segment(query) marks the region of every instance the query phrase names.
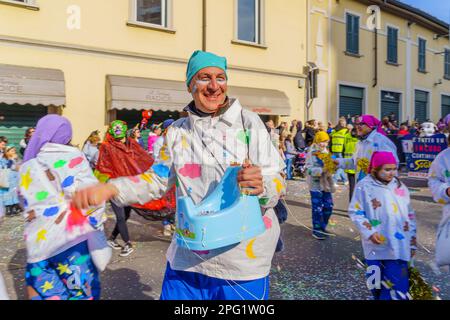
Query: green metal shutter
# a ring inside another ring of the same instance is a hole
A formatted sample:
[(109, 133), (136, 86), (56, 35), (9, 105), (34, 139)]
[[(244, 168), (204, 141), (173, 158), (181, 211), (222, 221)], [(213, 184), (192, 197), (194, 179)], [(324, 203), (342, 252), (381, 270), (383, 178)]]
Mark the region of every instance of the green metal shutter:
[(19, 142), (24, 136), (26, 130), (30, 127), (35, 127), (39, 119), (47, 114), (47, 107), (43, 106), (34, 106), (28, 105), (24, 106), (20, 105), (14, 105), (0, 104), (0, 115), (4, 117), (4, 119), (0, 121), (0, 136), (6, 136), (8, 139), (8, 144), (12, 144), (19, 148)]
[(421, 123), (426, 121), (428, 117), (428, 92), (421, 91), (416, 89), (415, 94), (415, 119), (416, 119)]
[(442, 98), (441, 113), (441, 117), (445, 117), (446, 115), (450, 114), (450, 96), (447, 96), (443, 95)]
[(358, 54), (359, 52), (359, 17), (347, 13), (346, 28), (347, 47), (346, 51), (351, 53)]
[(395, 114), (397, 120), (400, 120), (400, 101), (401, 95), (398, 93), (383, 91), (381, 91), (381, 119), (385, 116), (389, 116), (392, 112)]
[(339, 116), (345, 116), (345, 117), (357, 115), (361, 115), (363, 111), (363, 105), (364, 89), (360, 88), (345, 86), (340, 86), (339, 112)]
[(425, 71), (426, 69), (426, 40), (422, 39), (419, 39), (419, 64), (418, 69), (421, 71)]
[(398, 61), (398, 30), (390, 27), (388, 29), (388, 61), (393, 63), (397, 63)]

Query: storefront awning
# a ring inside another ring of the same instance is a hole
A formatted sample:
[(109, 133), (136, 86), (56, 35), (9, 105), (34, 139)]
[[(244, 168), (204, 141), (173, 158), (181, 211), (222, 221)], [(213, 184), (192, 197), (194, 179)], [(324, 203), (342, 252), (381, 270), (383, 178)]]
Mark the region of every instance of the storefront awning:
[(115, 76), (109, 75), (107, 78), (107, 105), (108, 109), (146, 110), (177, 111), (182, 111), (185, 106), (192, 100), (191, 96), (187, 91), (185, 83), (180, 81), (175, 81), (140, 78), (135, 77)]
[[(192, 97), (188, 92), (185, 83), (180, 81), (174, 81), (110, 75), (107, 78), (107, 105), (108, 109), (113, 109), (142, 110), (146, 109), (166, 111), (182, 111), (187, 104), (192, 101)], [(290, 115), (290, 106), (288, 97), (282, 91), (229, 86), (229, 96), (238, 98), (244, 108), (260, 114), (271, 115)]]
[(235, 87), (231, 86), (228, 88), (229, 96), (238, 98), (242, 106), (246, 109), (262, 115), (281, 115), (286, 116), (291, 114), (291, 108), (289, 99), (284, 92), (276, 90), (241, 87)]
[(24, 104), (51, 106), (65, 106), (65, 90), (64, 75), (62, 71), (54, 69), (37, 68), (8, 65), (4, 65), (0, 64), (0, 103), (26, 105)]

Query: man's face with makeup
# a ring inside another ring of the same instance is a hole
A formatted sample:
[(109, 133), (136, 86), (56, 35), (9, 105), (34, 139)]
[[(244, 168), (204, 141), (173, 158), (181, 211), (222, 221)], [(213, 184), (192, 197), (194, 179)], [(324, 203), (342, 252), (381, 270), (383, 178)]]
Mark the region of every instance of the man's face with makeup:
[(196, 106), (199, 110), (208, 113), (213, 113), (217, 111), (221, 105), (225, 102), (227, 89), (227, 79), (225, 71), (216, 67), (208, 67), (200, 70), (192, 79), (189, 87), (189, 91), (192, 95)]

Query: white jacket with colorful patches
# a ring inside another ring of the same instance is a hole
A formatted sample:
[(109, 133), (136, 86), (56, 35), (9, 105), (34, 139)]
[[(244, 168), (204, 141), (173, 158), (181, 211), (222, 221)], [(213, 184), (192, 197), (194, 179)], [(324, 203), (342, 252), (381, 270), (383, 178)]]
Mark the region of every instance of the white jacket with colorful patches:
[(433, 162), (431, 166), (429, 171), (428, 184), (431, 190), (434, 200), (440, 204), (444, 205), (443, 212), (442, 222), (447, 221), (450, 217), (450, 198), (447, 194), (447, 189), (450, 188), (450, 148), (448, 148), (439, 154)]
[[(360, 232), (365, 258), (368, 260), (399, 260), (410, 261), (411, 257), (411, 250), (416, 250), (416, 224), (415, 213), (411, 206), (410, 196), (408, 188), (403, 184), (399, 187), (398, 180), (394, 179), (387, 185), (376, 180), (369, 175), (359, 182), (356, 186), (354, 195), (349, 207), (349, 213), (350, 217)], [(375, 233), (379, 233), (384, 243), (378, 245), (373, 243), (368, 239)]]
[[(114, 201), (123, 206), (134, 203), (145, 203), (151, 200), (160, 198), (176, 183), (177, 197), (190, 196), (196, 205), (210, 194), (219, 183), (226, 169), (234, 162), (243, 163), (248, 156), (252, 164), (262, 167), (265, 192), (259, 197), (264, 216), (266, 231), (257, 237), (255, 241), (247, 240), (232, 248), (221, 248), (205, 252), (194, 252), (178, 245), (174, 238), (167, 252), (167, 259), (174, 270), (190, 271), (221, 279), (248, 280), (258, 279), (268, 275), (271, 267), (271, 263), (280, 232), (278, 221), (273, 209), (281, 195), (285, 195), (285, 182), (281, 175), (285, 165), (271, 141), (265, 126), (257, 114), (243, 109), (238, 100), (230, 99), (230, 107), (224, 108), (217, 117), (200, 117), (189, 110), (189, 117), (177, 120), (169, 128), (158, 158), (149, 171), (140, 176), (114, 179), (109, 181), (119, 189), (119, 194)], [(244, 127), (248, 133), (247, 137), (243, 129)]]
[(37, 157), (24, 163), (20, 169), (20, 193), (23, 198), (24, 205), (25, 229), (24, 235), (27, 248), (27, 262), (31, 263), (40, 262), (56, 255), (81, 242), (87, 240), (89, 234), (102, 228), (106, 217), (104, 205), (86, 210), (77, 210), (71, 207), (71, 199), (75, 190), (96, 184), (98, 181), (93, 174), (88, 162), (83, 153), (74, 147), (51, 143), (47, 143), (41, 149)]
[(397, 155), (397, 149), (395, 145), (390, 139), (375, 130), (369, 134), (369, 135), (365, 140), (361, 140), (357, 143), (356, 152), (354, 153), (352, 158), (345, 158), (337, 159), (339, 162), (339, 167), (345, 170), (356, 170), (356, 177), (357, 181), (361, 181), (368, 173), (368, 169), (372, 155), (375, 151), (384, 151), (393, 153), (398, 165), (399, 161)]

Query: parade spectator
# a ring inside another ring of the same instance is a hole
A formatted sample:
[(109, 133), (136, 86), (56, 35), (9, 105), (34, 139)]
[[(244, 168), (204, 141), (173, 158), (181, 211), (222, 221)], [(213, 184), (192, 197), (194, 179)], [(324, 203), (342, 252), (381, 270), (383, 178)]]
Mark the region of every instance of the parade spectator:
[(289, 130), (287, 122), (281, 122), (281, 123), (277, 129), (278, 129), (280, 137), (283, 137), (281, 138), (285, 139), (289, 133)]
[[(126, 136), (128, 128), (126, 123), (119, 120), (115, 120), (110, 124), (105, 141), (101, 144), (96, 169), (99, 173), (100, 180), (104, 182), (114, 178), (132, 176), (142, 173), (149, 169), (153, 161), (150, 155), (133, 139)], [(110, 203), (113, 211), (116, 217), (116, 224), (108, 240), (109, 246), (115, 250), (121, 250), (119, 255), (125, 257), (131, 254), (134, 250), (130, 237), (127, 222), (131, 214), (132, 207), (128, 205), (122, 207), (112, 200)], [(121, 246), (116, 240), (119, 233), (125, 245)], [(138, 203), (139, 201), (133, 202)]]
[(173, 119), (166, 119), (162, 124), (162, 130), (163, 130), (161, 135), (156, 141), (153, 146), (153, 156), (155, 161), (158, 161), (159, 157), (160, 150), (163, 145), (164, 139), (165, 136), (169, 127), (174, 121)]
[(356, 170), (356, 178), (357, 182), (362, 180), (367, 175), (371, 157), (374, 152), (379, 151), (391, 151), (397, 158), (397, 152), (396, 147), (390, 139), (386, 137), (386, 134), (381, 127), (381, 122), (375, 117), (371, 115), (364, 115), (356, 120), (355, 127), (356, 127), (358, 136), (360, 140), (357, 145), (356, 151), (352, 159), (337, 159), (336, 162), (339, 167), (346, 169), (352, 169)]
[(446, 125), (444, 119), (445, 118), (441, 118), (436, 125), (438, 130), (440, 133), (444, 133), (445, 129), (446, 129)]
[(397, 129), (390, 120), (389, 117), (385, 116), (382, 120), (382, 128), (386, 134), (393, 134)]
[(101, 133), (97, 130), (91, 133), (85, 142), (82, 149), (83, 154), (85, 155), (87, 159), (92, 170), (95, 170), (97, 164), (99, 153), (99, 146), (101, 139), (100, 134)]
[(81, 151), (69, 144), (72, 138), (72, 128), (70, 122), (65, 118), (55, 114), (44, 116), (38, 121), (35, 134), (30, 140), (24, 155), (24, 162), (20, 170), (21, 179), (20, 192), (24, 199), (26, 215), (25, 222), (25, 238), (27, 253), (27, 263), (25, 273), (26, 287), (29, 300), (96, 300), (100, 298), (100, 286), (99, 271), (103, 271), (110, 258), (110, 251), (103, 233), (103, 224), (106, 219), (103, 201), (97, 205), (81, 210), (74, 208), (71, 203), (73, 192), (78, 188), (87, 187), (98, 182)]
[(403, 137), (410, 134), (408, 128), (409, 127), (405, 124), (402, 124), (400, 127), (400, 129), (397, 134), (399, 138)]
[(138, 125), (137, 126), (130, 130), (130, 135), (129, 133), (130, 138), (135, 140), (143, 149), (145, 149), (145, 145), (143, 139), (141, 135), (141, 132)]
[[(273, 208), (278, 202), (280, 195), (285, 194), (285, 184), (281, 174), (285, 166), (274, 149), (264, 125), (258, 115), (243, 108), (237, 99), (227, 97), (227, 64), (225, 58), (203, 51), (195, 51), (188, 63), (186, 84), (194, 100), (184, 109), (189, 112), (189, 117), (178, 120), (168, 130), (165, 141), (164, 154), (159, 162), (142, 176), (113, 179), (110, 183), (79, 191), (75, 204), (83, 208), (90, 203), (112, 198), (123, 206), (131, 203), (142, 202), (161, 197), (177, 180), (179, 196), (190, 196), (194, 203), (199, 203), (214, 190), (229, 162), (222, 162), (211, 152), (214, 163), (191, 165), (187, 167), (184, 159), (195, 159), (203, 154), (201, 148), (190, 148), (193, 142), (197, 144), (221, 141), (208, 130), (214, 125), (214, 133), (220, 136), (234, 132), (238, 136), (250, 129), (251, 138), (244, 141), (242, 148), (234, 149), (235, 143), (242, 140), (227, 140), (227, 144), (215, 145), (227, 155), (230, 151), (235, 153), (233, 158), (243, 164), (239, 172), (237, 182), (249, 195), (261, 196), (260, 204), (266, 221), (271, 221), (271, 226), (255, 239), (251, 240), (255, 253), (253, 259), (248, 259), (246, 249), (250, 242), (246, 240), (232, 246), (199, 253), (179, 245), (174, 237), (167, 253), (168, 262), (162, 288), (160, 299), (216, 300), (243, 299), (261, 300), (269, 297), (269, 276), (272, 260), (280, 233), (279, 224)], [(184, 139), (185, 148), (177, 148), (179, 139)]]
[(333, 200), (332, 195), (335, 191), (332, 174), (324, 164), (321, 156), (327, 156), (329, 153), (328, 147), (330, 140), (329, 136), (326, 132), (320, 131), (316, 134), (314, 142), (307, 154), (306, 165), (307, 181), (311, 196), (312, 216), (312, 221), (313, 229), (312, 236), (319, 240), (323, 240), (327, 238), (327, 232), (326, 228), (333, 211)]
[(28, 128), (25, 133), (25, 134), (24, 138), (20, 141), (20, 154), (23, 158), (24, 154), (24, 153), (31, 138), (35, 131), (35, 128)]
[(314, 140), (314, 139), (317, 129), (317, 121), (315, 120), (310, 120), (306, 122), (304, 131), (305, 135), (305, 139), (306, 147), (310, 147)]
[(270, 120), (266, 122), (265, 125), (268, 131), (272, 142), (276, 149), (279, 150), (280, 138), (279, 132), (278, 131), (275, 127), (273, 120)]
[[(343, 116), (339, 120), (338, 125), (335, 126), (330, 136), (331, 138), (331, 151), (334, 157), (338, 158), (342, 158), (343, 156), (345, 138), (348, 132), (346, 120)], [(338, 168), (336, 172), (333, 177), (333, 180), (336, 186), (339, 181), (346, 185), (348, 184), (348, 180), (346, 175), (343, 169)]]
[(147, 149), (148, 147), (148, 152), (152, 155), (154, 154), (153, 150), (153, 146), (157, 139), (161, 136), (162, 132), (162, 130), (161, 125), (152, 124), (148, 138), (148, 144)]
[(18, 194), (19, 178), (18, 173), (20, 165), (18, 156), (16, 150), (14, 146), (11, 145), (6, 147), (2, 158), (0, 158), (0, 168), (4, 169), (8, 169), (8, 188), (0, 188), (0, 202), (5, 208), (6, 216), (9, 216), (19, 214), (22, 212), (19, 202)]
[(296, 137), (295, 136), (297, 132), (297, 128), (298, 120), (292, 120), (291, 125), (289, 129), (289, 131), (292, 137)]
[(292, 135), (289, 134), (286, 138), (284, 142), (285, 146), (285, 152), (284, 150), (285, 157), (287, 180), (293, 180), (292, 174), (293, 164), (294, 161), (296, 157), (299, 153), (295, 148), (292, 139)]
[(306, 144), (305, 140), (303, 136), (303, 125), (302, 121), (298, 121), (297, 126), (297, 131), (294, 137), (294, 146), (296, 147), (297, 151), (302, 151), (306, 148)]
[(2, 158), (6, 147), (8, 143), (8, 139), (4, 136), (0, 136), (0, 158)]
[[(372, 290), (375, 300), (408, 300), (407, 295), (409, 291), (409, 277), (408, 264), (415, 254), (416, 249), (416, 226), (415, 213), (412, 208), (408, 187), (397, 178), (397, 168), (398, 160), (392, 152), (375, 151), (372, 156), (368, 170), (370, 174), (357, 184), (354, 196), (349, 208), (349, 215), (361, 234), (361, 239), (367, 266), (367, 277), (373, 276), (373, 270), (378, 273), (376, 278), (381, 282), (375, 284), (379, 287)], [(385, 285), (381, 283), (389, 283), (392, 285)], [(391, 218), (394, 213), (395, 219)]]
[[(356, 150), (357, 144), (359, 140), (357, 134), (357, 130), (350, 123), (347, 126), (348, 131), (345, 136), (344, 147), (343, 157), (348, 159), (352, 158)], [(349, 184), (349, 201), (351, 201), (353, 194), (356, 182), (355, 177), (355, 169), (346, 169), (345, 172), (346, 172)]]

